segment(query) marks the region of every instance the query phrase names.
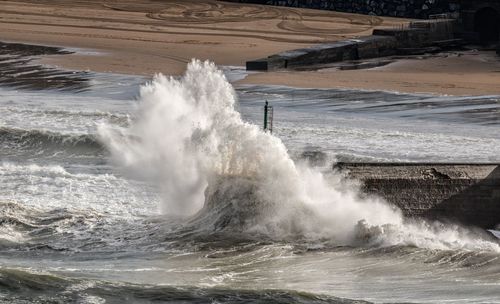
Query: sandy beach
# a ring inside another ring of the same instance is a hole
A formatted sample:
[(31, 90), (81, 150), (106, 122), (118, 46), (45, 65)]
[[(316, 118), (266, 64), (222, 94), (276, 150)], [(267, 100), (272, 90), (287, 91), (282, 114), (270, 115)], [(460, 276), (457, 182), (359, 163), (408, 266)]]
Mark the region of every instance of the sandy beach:
[[(209, 59), (220, 65), (244, 66), (246, 61), (267, 56), (282, 51), (310, 46), (318, 43), (335, 41), (367, 35), (376, 27), (391, 27), (403, 25), (407, 20), (322, 11), (230, 3), (215, 1), (155, 1), (151, 0), (131, 1), (94, 0), (88, 1), (1, 1), (0, 14), (0, 40), (79, 48), (80, 52), (70, 55), (47, 56), (41, 59), (42, 63), (71, 69), (145, 75), (150, 75), (159, 72), (172, 75), (181, 74), (190, 58)], [(317, 71), (297, 72), (289, 71), (253, 74), (241, 83), (287, 85), (301, 87), (377, 89), (406, 92), (420, 92), (456, 95), (500, 94), (500, 65), (494, 54), (481, 54), (474, 51), (419, 60), (415, 59), (400, 60), (384, 67), (360, 70), (340, 71), (333, 69), (324, 69)]]
[(0, 16), (0, 40), (66, 46), (96, 50), (99, 54), (77, 55), (47, 59), (43, 62), (71, 68), (122, 73), (149, 74), (160, 72), (168, 74), (181, 74), (186, 64), (191, 58), (210, 59), (221, 65), (244, 65), (247, 60), (263, 57), (278, 52), (330, 41), (370, 34), (374, 27), (399, 25), (405, 20), (321, 11), (238, 4), (215, 1), (119, 1), (93, 0), (87, 1), (1, 1)]
[(336, 88), (378, 90), (412, 93), (425, 93), (451, 95), (495, 95), (500, 94), (500, 59), (494, 52), (480, 52), (472, 50), (446, 53), (421, 58), (417, 57), (410, 59), (400, 59), (382, 67), (358, 70), (341, 70), (332, 68), (315, 71), (294, 71), (259, 73), (250, 75), (241, 83), (250, 84), (259, 84), (263, 83), (290, 86), (318, 88)]

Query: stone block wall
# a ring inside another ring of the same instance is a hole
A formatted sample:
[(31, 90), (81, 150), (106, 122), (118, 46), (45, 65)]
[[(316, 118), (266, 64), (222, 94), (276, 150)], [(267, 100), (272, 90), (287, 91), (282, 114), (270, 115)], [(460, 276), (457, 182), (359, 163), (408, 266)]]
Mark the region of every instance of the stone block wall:
[(443, 0), (353, 0), (229, 0), (233, 2), (254, 3), (282, 6), (296, 7), (318, 9), (331, 10), (352, 13), (356, 13), (383, 16), (403, 17), (412, 18), (421, 18), (425, 19), (434, 14), (451, 13), (455, 13), (459, 12), (460, 8), (459, 0), (447, 1)]

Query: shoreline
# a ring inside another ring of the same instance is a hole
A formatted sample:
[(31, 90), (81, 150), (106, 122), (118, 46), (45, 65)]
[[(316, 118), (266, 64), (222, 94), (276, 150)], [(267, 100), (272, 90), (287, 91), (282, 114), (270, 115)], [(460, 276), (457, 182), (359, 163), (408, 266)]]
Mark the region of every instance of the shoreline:
[[(349, 82), (350, 78), (339, 78), (332, 82), (332, 78), (337, 73), (343, 73), (350, 72), (359, 76), (368, 75), (373, 72), (377, 73), (386, 69), (391, 70), (391, 65), (406, 65), (410, 62), (418, 60), (424, 61), (429, 59), (406, 58), (408, 59), (392, 59), (391, 63), (379, 67), (355, 70), (342, 71), (335, 68), (325, 68), (316, 70), (304, 71), (251, 72), (243, 76), (237, 75), (237, 79), (232, 80), (228, 79), (235, 88), (254, 85), (286, 87), (304, 89), (315, 89), (349, 91), (384, 92), (392, 94), (432, 96), (452, 96), (463, 97), (500, 96), (500, 87), (485, 91), (481, 90), (468, 88), (461, 90), (451, 87), (444, 87), (437, 90), (423, 91), (424, 86), (418, 85), (415, 90), (401, 87), (397, 83), (393, 86), (387, 86), (379, 85), (375, 82), (373, 86), (354, 81)], [(71, 56), (99, 57), (111, 54), (105, 50), (82, 48), (53, 44), (31, 43), (9, 40), (11, 41), (0, 41), (0, 44), (20, 44), (44, 48), (58, 49), (57, 53), (37, 54), (27, 54), (24, 58), (29, 60), (29, 68), (57, 73), (70, 78), (85, 75), (85, 81), (89, 80), (86, 74), (91, 72), (132, 76), (144, 76), (153, 77), (151, 73), (126, 73), (102, 70), (79, 70), (66, 66), (60, 57)], [(235, 67), (244, 69), (244, 66), (219, 65), (221, 69), (225, 67)], [(17, 85), (27, 84), (23, 79), (16, 81)], [(46, 82), (46, 79), (40, 78), (38, 83)], [(36, 87), (33, 82), (27, 86)], [(358, 80), (365, 81), (362, 76)], [(485, 54), (478, 54), (479, 58)], [(50, 85), (56, 87), (58, 83)], [(178, 74), (172, 76), (181, 75), (183, 71)], [(379, 58), (386, 61), (386, 58)], [(7, 83), (6, 86), (13, 86)], [(456, 94), (460, 92), (464, 94)]]
[[(494, 52), (458, 51), (438, 54), (421, 59), (418, 55), (413, 58), (393, 59), (383, 57), (379, 60), (390, 60), (391, 63), (378, 67), (349, 70), (340, 70), (336, 68), (323, 68), (315, 70), (301, 71), (252, 72), (247, 74), (244, 79), (237, 80), (231, 83), (236, 86), (243, 85), (272, 85), (299, 88), (371, 91), (378, 91), (399, 94), (409, 94), (443, 96), (481, 96), (500, 95), (500, 59), (496, 59)], [(80, 69), (74, 68), (70, 63), (73, 57), (81, 57), (88, 61), (100, 61), (115, 54), (111, 51), (103, 49), (68, 46), (61, 44), (46, 44), (10, 40), (9, 43), (18, 43), (36, 45), (43, 47), (54, 47), (71, 52), (70, 54), (44, 55), (34, 59), (33, 63), (50, 68), (83, 72), (93, 72), (119, 74), (137, 76), (152, 76), (157, 73), (176, 76), (184, 72), (187, 62), (173, 74), (168, 74), (160, 71), (152, 73), (148, 70), (115, 71), (102, 64), (101, 68)], [(410, 69), (420, 69), (425, 71), (411, 73)], [(429, 69), (434, 63), (440, 71)], [(219, 66), (234, 66), (244, 68), (244, 66), (219, 64)], [(457, 61), (454, 57), (460, 58), (458, 65), (452, 67)], [(470, 72), (470, 68), (477, 68), (478, 72)], [(473, 63), (476, 59), (480, 63)]]
[(382, 60), (391, 60), (392, 62), (383, 66), (364, 69), (341, 70), (337, 67), (325, 68), (308, 71), (286, 71), (266, 72), (251, 74), (239, 84), (259, 84), (263, 83), (295, 87), (302, 87), (323, 89), (334, 88), (352, 90), (385, 91), (404, 94), (442, 95), (449, 96), (473, 96), (500, 95), (500, 59), (493, 51), (464, 51), (446, 52), (426, 57), (416, 56), (409, 58), (378, 58)]
[(80, 92), (88, 90), (90, 86), (89, 82), (91, 77), (87, 71), (77, 71), (52, 67), (37, 62), (37, 58), (48, 56), (60, 56), (70, 54), (67, 49), (60, 47), (7, 42), (0, 41), (0, 67), (3, 71), (0, 75), (0, 84), (5, 87), (9, 87), (17, 89), (40, 90), (50, 90)]
[[(62, 2), (51, 4), (41, 4), (34, 0), (19, 1), (4, 1), (0, 16), (0, 40), (77, 50), (74, 54), (51, 56), (41, 56), (32, 63), (68, 70), (99, 72), (143, 76), (151, 76), (158, 72), (167, 75), (180, 75), (185, 71), (186, 65), (191, 59), (210, 60), (221, 66), (243, 66), (247, 60), (260, 58), (279, 52), (308, 46), (319, 43), (343, 40), (371, 34), (372, 29), (399, 25), (409, 20), (383, 17), (372, 18), (362, 15), (303, 9), (253, 5), (212, 1), (186, 1), (183, 7), (143, 0), (137, 1), (125, 1), (104, 6), (101, 0), (90, 0), (84, 3), (69, 4)], [(383, 66), (342, 70), (335, 66), (299, 71), (283, 71), (259, 73), (251, 73), (244, 79), (233, 84), (279, 85), (300, 88), (312, 88), (381, 91), (405, 94), (468, 96), (500, 95), (500, 58), (492, 52), (481, 52), (471, 50), (444, 53), (437, 55), (409, 58), (378, 58), (393, 61)]]

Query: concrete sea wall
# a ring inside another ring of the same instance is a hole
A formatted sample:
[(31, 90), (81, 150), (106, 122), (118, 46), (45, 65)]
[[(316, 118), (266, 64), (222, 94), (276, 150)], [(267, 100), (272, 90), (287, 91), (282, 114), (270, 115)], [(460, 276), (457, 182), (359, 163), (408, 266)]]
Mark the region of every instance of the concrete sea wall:
[(494, 228), (500, 224), (500, 164), (427, 164), (405, 163), (336, 163), (333, 168), (348, 177), (362, 182), (362, 188), (366, 193), (379, 195), (400, 208), (406, 216), (455, 221), (488, 229)]
[(329, 43), (321, 44), (306, 48), (288, 51), (255, 60), (247, 61), (246, 66), (247, 70), (256, 70), (267, 71), (308, 67), (350, 60), (361, 60), (373, 58), (389, 56), (398, 54), (405, 55), (416, 53), (423, 53), (429, 51), (429, 46), (437, 50), (454, 43), (455, 21), (447, 19), (439, 19), (439, 20), (411, 22), (408, 27), (402, 28), (376, 29), (371, 36), (359, 37), (359, 38)]
[(316, 9), (321, 9), (352, 13), (368, 14), (372, 15), (415, 18), (427, 18), (431, 15), (436, 14), (459, 12), (460, 8), (459, 0), (454, 1), (438, 0), (385, 0), (381, 1), (371, 0), (229, 0), (233, 2), (266, 4), (270, 5), (296, 7)]

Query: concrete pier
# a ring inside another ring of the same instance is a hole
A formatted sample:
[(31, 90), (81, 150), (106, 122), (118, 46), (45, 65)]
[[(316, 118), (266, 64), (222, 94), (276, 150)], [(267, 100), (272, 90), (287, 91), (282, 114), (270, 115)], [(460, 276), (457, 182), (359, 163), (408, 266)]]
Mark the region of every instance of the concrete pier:
[(495, 228), (500, 222), (500, 164), (433, 164), (411, 163), (336, 163), (333, 168), (345, 174), (349, 178), (360, 180), (363, 184), (362, 188), (366, 193), (378, 195), (400, 208), (407, 217), (423, 217), (432, 219), (447, 220), (489, 229)]

